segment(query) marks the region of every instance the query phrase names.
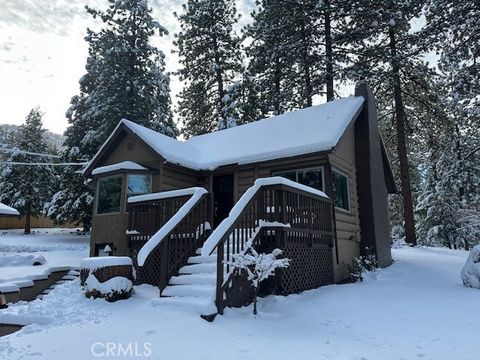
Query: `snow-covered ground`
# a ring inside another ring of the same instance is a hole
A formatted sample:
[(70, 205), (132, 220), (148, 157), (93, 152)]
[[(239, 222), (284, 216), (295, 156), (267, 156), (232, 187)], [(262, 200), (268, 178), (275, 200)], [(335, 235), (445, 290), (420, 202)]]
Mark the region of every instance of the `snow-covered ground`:
[(59, 286), (43, 300), (14, 305), (0, 312), (0, 320), (22, 318), (35, 324), (25, 327), (19, 332), (0, 339), (1, 359), (62, 359), (77, 360), (111, 358), (130, 359), (148, 358), (155, 359), (302, 359), (480, 359), (478, 340), (480, 325), (480, 290), (462, 287), (460, 273), (468, 252), (431, 248), (402, 248), (394, 250), (395, 264), (379, 272), (376, 279), (368, 278), (362, 283), (329, 286), (297, 295), (259, 299), (259, 317), (252, 316), (252, 308), (227, 309), (225, 316), (218, 316), (212, 324), (204, 321), (192, 309), (161, 305), (156, 289), (149, 286), (136, 287), (132, 298), (114, 303), (83, 298), (77, 280)]
[[(89, 255), (89, 237), (84, 235), (78, 235), (75, 229), (33, 229), (32, 234), (28, 235), (23, 235), (23, 230), (0, 230), (0, 283), (43, 273), (49, 268), (70, 266), (79, 267), (81, 259)], [(26, 261), (31, 254), (33, 257), (42, 256), (46, 259), (44, 265), (33, 266)]]

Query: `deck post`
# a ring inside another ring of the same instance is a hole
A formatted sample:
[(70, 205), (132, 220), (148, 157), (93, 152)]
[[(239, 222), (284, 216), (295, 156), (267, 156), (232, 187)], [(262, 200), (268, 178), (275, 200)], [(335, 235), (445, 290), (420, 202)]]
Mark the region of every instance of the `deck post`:
[(220, 246), (217, 246), (217, 265), (216, 298), (216, 302), (218, 313), (223, 316), (224, 303), (223, 298), (223, 270), (224, 266), (223, 265), (224, 251), (223, 242), (219, 242)]

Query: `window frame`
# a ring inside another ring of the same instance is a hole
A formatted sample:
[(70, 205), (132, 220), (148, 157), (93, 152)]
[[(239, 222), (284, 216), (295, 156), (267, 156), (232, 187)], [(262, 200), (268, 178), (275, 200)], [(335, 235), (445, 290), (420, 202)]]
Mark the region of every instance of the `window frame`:
[[(125, 184), (124, 175), (120, 173), (118, 174), (112, 174), (107, 176), (101, 177), (98, 178), (96, 186), (96, 191), (97, 197), (96, 195), (95, 214), (96, 216), (113, 215), (121, 214), (122, 212), (122, 198), (124, 190)], [(120, 189), (120, 194), (119, 209), (118, 211), (108, 212), (104, 212), (100, 213), (98, 210), (99, 205), (100, 201), (100, 182), (107, 179), (112, 178), (116, 178), (114, 177), (119, 177), (122, 181)]]
[(303, 172), (311, 170), (320, 170), (321, 172), (322, 189), (317, 189), (323, 192), (325, 192), (326, 185), (325, 182), (325, 167), (324, 165), (320, 165), (318, 166), (303, 168), (295, 168), (287, 170), (283, 170), (272, 172), (272, 176), (278, 176), (283, 177), (280, 174), (282, 173), (295, 172), (296, 178), (295, 182), (298, 182), (298, 174), (299, 172)]
[[(350, 190), (350, 180), (348, 174), (343, 171), (333, 167), (331, 168), (332, 176), (331, 174), (333, 199), (332, 199), (334, 206), (335, 210), (337, 210), (343, 212), (347, 214), (352, 214), (350, 195), (349, 188)], [(342, 176), (346, 178), (346, 184), (347, 192), (346, 190), (347, 198), (348, 209), (343, 208), (335, 205), (335, 201), (334, 184), (333, 186), (334, 181), (333, 176), (333, 172), (336, 172), (337, 174)]]

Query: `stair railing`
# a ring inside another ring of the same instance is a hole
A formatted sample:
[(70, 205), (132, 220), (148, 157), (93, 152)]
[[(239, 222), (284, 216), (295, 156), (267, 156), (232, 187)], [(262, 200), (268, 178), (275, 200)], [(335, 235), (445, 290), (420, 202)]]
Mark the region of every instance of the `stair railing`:
[(280, 177), (271, 177), (256, 180), (254, 185), (248, 189), (235, 205), (228, 216), (213, 232), (204, 244), (202, 250), (202, 255), (210, 255), (217, 251), (217, 260), (216, 303), (219, 314), (223, 314), (226, 292), (237, 274), (230, 264), (234, 255), (246, 250), (249, 246), (253, 246), (266, 234), (278, 231), (297, 237), (299, 233), (311, 239), (315, 235), (328, 236), (330, 245), (333, 246), (333, 221), (331, 200), (321, 191)]
[(161, 292), (167, 285), (171, 277), (178, 274), (179, 270), (203, 243), (210, 233), (210, 225), (208, 221), (208, 192), (203, 188), (196, 187), (172, 191), (136, 196), (128, 199), (129, 223), (127, 233), (132, 257), (136, 266), (138, 283), (148, 283), (159, 287)]

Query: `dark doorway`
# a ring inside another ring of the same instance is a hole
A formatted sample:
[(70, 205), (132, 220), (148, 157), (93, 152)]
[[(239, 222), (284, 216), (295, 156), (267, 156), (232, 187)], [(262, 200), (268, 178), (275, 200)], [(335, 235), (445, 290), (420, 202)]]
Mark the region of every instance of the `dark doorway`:
[(214, 227), (216, 228), (228, 215), (233, 206), (233, 174), (217, 176), (213, 176), (214, 209)]

